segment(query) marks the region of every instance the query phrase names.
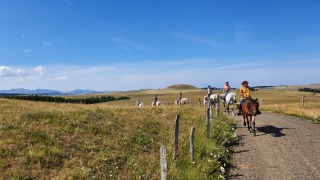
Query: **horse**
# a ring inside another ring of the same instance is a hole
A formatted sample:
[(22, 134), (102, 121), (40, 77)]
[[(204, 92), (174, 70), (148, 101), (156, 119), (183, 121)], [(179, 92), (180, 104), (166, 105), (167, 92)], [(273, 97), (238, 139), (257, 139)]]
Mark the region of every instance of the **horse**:
[(236, 100), (236, 92), (230, 92), (226, 95), (225, 99), (223, 95), (220, 95), (220, 97), (224, 106), (225, 110), (225, 111), (229, 116), (229, 106), (230, 104), (232, 109), (232, 113), (233, 117), (235, 115), (234, 112), (234, 105), (237, 101)]
[(156, 103), (154, 102), (152, 102), (152, 106), (160, 106), (162, 103), (162, 101), (156, 101)]
[(244, 121), (244, 126), (246, 126), (246, 122), (247, 120), (248, 130), (248, 131), (252, 132), (254, 136), (256, 136), (255, 123), (255, 118), (257, 114), (257, 110), (259, 107), (258, 98), (255, 99), (247, 98), (244, 102), (242, 106), (242, 113)]
[(143, 107), (144, 105), (142, 101), (139, 105), (136, 106), (138, 107)]
[[(211, 94), (210, 97), (211, 106), (213, 104), (215, 107), (216, 105), (219, 101), (219, 95), (217, 94)], [(207, 102), (208, 104), (207, 96), (204, 96), (204, 105), (205, 107)]]
[[(183, 98), (180, 100), (181, 104), (181, 105), (190, 104), (190, 102), (189, 98)], [(175, 102), (175, 106), (176, 104), (178, 107), (179, 103), (179, 98), (177, 98)]]

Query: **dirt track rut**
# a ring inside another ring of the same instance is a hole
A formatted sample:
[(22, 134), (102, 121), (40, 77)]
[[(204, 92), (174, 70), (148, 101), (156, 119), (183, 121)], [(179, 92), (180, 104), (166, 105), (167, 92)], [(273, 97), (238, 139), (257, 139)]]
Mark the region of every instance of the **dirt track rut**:
[(228, 173), (228, 179), (264, 179), (268, 180), (275, 179), (279, 180), (286, 179), (315, 179), (320, 180), (320, 125), (309, 121), (289, 116), (271, 113), (272, 112), (263, 112), (263, 114), (259, 115), (256, 119), (257, 136), (255, 138), (243, 125), (243, 120), (242, 116), (236, 116), (237, 126), (236, 130), (239, 138), (239, 145), (236, 146), (231, 169)]

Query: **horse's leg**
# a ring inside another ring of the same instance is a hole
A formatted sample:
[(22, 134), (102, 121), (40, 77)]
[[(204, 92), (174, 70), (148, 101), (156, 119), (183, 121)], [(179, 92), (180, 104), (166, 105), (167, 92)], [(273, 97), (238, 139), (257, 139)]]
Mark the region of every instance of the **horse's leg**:
[(255, 116), (253, 116), (252, 119), (252, 125), (253, 135), (256, 136), (255, 122)]
[(246, 119), (244, 113), (243, 115), (243, 121), (245, 127), (246, 125)]
[(232, 109), (232, 115), (235, 116), (234, 111), (234, 104), (233, 102), (231, 107)]
[(229, 102), (226, 102), (226, 112), (228, 116), (229, 114)]
[(246, 116), (247, 121), (248, 131), (252, 132), (251, 131), (251, 121), (249, 121), (249, 116)]

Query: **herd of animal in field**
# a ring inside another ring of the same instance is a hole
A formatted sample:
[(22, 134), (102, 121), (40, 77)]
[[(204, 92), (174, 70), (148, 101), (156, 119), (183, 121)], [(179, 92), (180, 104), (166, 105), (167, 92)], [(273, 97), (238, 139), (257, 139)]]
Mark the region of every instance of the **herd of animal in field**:
[[(210, 105), (217, 106), (215, 105), (221, 101), (219, 100), (221, 100), (227, 112), (229, 113), (229, 106), (231, 106), (233, 116), (234, 114), (234, 105), (236, 102), (236, 92), (229, 92), (225, 98), (224, 95), (224, 94), (219, 95), (218, 93), (212, 94), (210, 96), (210, 101), (208, 100), (208, 96), (204, 96), (203, 101), (203, 105), (206, 106), (207, 106), (208, 101), (212, 104)], [(191, 103), (189, 98), (182, 98), (178, 97), (174, 102), (174, 105), (179, 106), (181, 106), (186, 105)], [(163, 105), (163, 101), (157, 99), (151, 103), (151, 106), (158, 106)], [(139, 101), (138, 99), (135, 106), (138, 107), (143, 107), (144, 105), (144, 103)]]
[[(259, 106), (258, 99), (255, 99), (247, 98), (244, 102), (241, 109), (241, 113), (243, 117), (243, 124), (248, 127), (248, 131), (252, 133), (255, 137), (256, 133), (255, 124), (255, 120)], [(207, 94), (203, 99), (203, 104), (205, 107), (209, 105), (207, 104), (214, 106), (219, 105), (220, 99), (225, 109), (225, 112), (229, 115), (230, 110), (229, 108), (231, 105), (231, 112), (233, 116), (235, 116), (234, 107), (235, 104), (238, 107), (240, 105), (235, 103), (237, 103), (236, 98), (236, 92), (229, 92), (224, 98), (224, 94), (219, 95), (218, 93), (211, 94), (209, 101)], [(174, 105), (179, 106), (190, 104), (190, 99), (188, 98), (182, 98), (178, 97), (174, 102)], [(159, 100), (156, 97), (156, 100), (152, 102), (151, 106), (158, 106), (163, 105), (163, 101)], [(137, 107), (141, 107), (145, 105), (141, 102), (138, 100), (136, 104)]]

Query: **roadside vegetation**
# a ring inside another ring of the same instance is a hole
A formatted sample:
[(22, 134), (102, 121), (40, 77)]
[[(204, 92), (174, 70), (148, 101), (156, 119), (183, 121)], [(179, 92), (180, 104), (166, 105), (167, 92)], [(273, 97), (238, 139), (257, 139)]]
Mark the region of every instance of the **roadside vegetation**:
[[(2, 179), (128, 179), (159, 179), (160, 173), (160, 146), (164, 144), (167, 148), (168, 178), (193, 179), (225, 179), (225, 169), (232, 157), (228, 147), (236, 141), (236, 136), (233, 131), (234, 121), (222, 115), (214, 121), (210, 140), (205, 137), (205, 109), (201, 107), (194, 107), (190, 106), (180, 107), (171, 106), (138, 108), (120, 105), (113, 105), (106, 103), (90, 105), (72, 104), (63, 104), (14, 100), (0, 98), (0, 107), (2, 111), (0, 115), (0, 173)], [(175, 118), (176, 114), (180, 114), (179, 148), (177, 160), (173, 160), (173, 138)], [(190, 163), (189, 148), (189, 136), (191, 126), (196, 126), (195, 137), (195, 161)]]

